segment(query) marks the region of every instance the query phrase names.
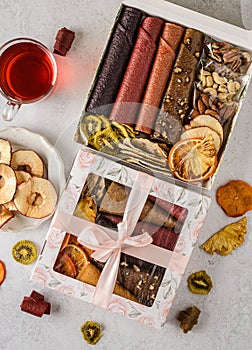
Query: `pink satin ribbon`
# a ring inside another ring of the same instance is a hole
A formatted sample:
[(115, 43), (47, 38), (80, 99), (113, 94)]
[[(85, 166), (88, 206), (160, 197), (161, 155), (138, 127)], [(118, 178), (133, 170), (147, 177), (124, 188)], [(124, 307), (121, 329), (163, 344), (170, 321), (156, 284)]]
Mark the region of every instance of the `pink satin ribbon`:
[(93, 303), (106, 308), (110, 302), (116, 282), (122, 248), (129, 246), (142, 248), (152, 243), (152, 239), (147, 232), (140, 235), (132, 237), (130, 236), (131, 232), (127, 228), (127, 222), (121, 222), (118, 226), (118, 237), (117, 241), (112, 238), (104, 231), (100, 228), (96, 226), (95, 230), (90, 227), (83, 231), (78, 238), (79, 242), (88, 248), (95, 250), (95, 252), (90, 256), (101, 262), (106, 262), (93, 295)]

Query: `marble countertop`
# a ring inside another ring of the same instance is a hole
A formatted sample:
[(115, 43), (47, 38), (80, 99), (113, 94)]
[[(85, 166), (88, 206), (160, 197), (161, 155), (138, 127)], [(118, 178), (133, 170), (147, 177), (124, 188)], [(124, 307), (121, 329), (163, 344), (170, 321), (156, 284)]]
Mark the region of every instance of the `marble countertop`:
[[(11, 249), (14, 243), (21, 239), (29, 239), (36, 243), (37, 247), (41, 248), (49, 225), (48, 221), (36, 230), (13, 233), (0, 231), (0, 259), (5, 262), (7, 270), (6, 280), (0, 287), (0, 350), (20, 350), (85, 349), (91, 348), (82, 339), (80, 328), (85, 320), (93, 320), (102, 324), (104, 328), (103, 336), (95, 348), (102, 350), (150, 349), (225, 350), (252, 349), (252, 258), (251, 254), (252, 240), (252, 211), (247, 213), (248, 223), (248, 232), (244, 244), (227, 257), (210, 256), (198, 248), (209, 236), (234, 220), (226, 216), (217, 204), (215, 198), (216, 188), (232, 179), (242, 179), (252, 184), (252, 139), (251, 135), (252, 129), (252, 86), (250, 85), (230, 142), (225, 154), (213, 188), (210, 192), (212, 203), (199, 238), (188, 265), (166, 323), (162, 330), (153, 329), (74, 298), (44, 288), (29, 281), (34, 264), (25, 266), (16, 263), (11, 256)], [(14, 120), (8, 124), (1, 121), (0, 126), (14, 125), (24, 127), (47, 137), (49, 141), (57, 147), (65, 163), (65, 172), (67, 177), (75, 155), (79, 147), (72, 139), (85, 99), (120, 1), (116, 0), (97, 1), (77, 0), (33, 0), (1, 0), (0, 5), (1, 31), (0, 42), (2, 43), (12, 38), (23, 36), (36, 38), (52, 49), (57, 30), (64, 26), (77, 32), (73, 47), (66, 57), (56, 56), (59, 71), (57, 88), (48, 99), (29, 106), (23, 106)], [(173, 2), (237, 25), (242, 25), (239, 0), (173, 0)], [(28, 295), (32, 289), (42, 292), (52, 305), (52, 314), (39, 319), (21, 312), (19, 306), (23, 296)], [(203, 268), (211, 275), (214, 287), (209, 295), (194, 295), (188, 290), (186, 280), (188, 275)], [(180, 329), (176, 316), (179, 311), (193, 304), (197, 305), (202, 311), (198, 325), (186, 336)], [(0, 97), (0, 106), (4, 105), (4, 99)]]

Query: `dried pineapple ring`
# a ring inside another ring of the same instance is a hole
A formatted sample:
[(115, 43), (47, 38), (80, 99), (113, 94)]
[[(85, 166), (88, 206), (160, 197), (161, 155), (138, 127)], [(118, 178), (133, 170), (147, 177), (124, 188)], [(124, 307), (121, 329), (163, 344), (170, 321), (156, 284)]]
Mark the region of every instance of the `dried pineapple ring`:
[(247, 211), (252, 210), (252, 186), (246, 182), (239, 180), (233, 180), (225, 185), (220, 187), (217, 191), (216, 197), (218, 203), (228, 216), (233, 217), (238, 217), (244, 215)]
[(244, 237), (247, 232), (247, 218), (245, 217), (238, 221), (226, 226), (222, 229), (209, 238), (205, 243), (200, 246), (200, 248), (204, 249), (207, 253), (212, 254), (215, 252), (220, 255), (223, 256), (230, 254), (233, 250), (239, 247), (244, 241)]
[(208, 179), (214, 172), (217, 166), (217, 159), (216, 150), (214, 145), (212, 136), (209, 135), (203, 139), (188, 139), (182, 140), (176, 143), (172, 148), (169, 154), (169, 165), (171, 170), (178, 179), (188, 182), (201, 181)]

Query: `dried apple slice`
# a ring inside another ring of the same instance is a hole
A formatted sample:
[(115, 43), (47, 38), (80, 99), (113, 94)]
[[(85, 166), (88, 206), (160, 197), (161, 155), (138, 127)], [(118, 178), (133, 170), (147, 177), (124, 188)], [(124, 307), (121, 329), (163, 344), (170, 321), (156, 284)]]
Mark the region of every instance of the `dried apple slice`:
[(0, 139), (0, 163), (4, 163), (5, 164), (10, 165), (11, 159), (11, 147), (10, 143), (6, 140), (2, 139)]
[(4, 207), (10, 211), (17, 211), (17, 209), (15, 205), (14, 200), (13, 200), (9, 202), (4, 204)]
[(3, 205), (0, 205), (0, 228), (2, 228), (8, 221), (14, 217), (14, 214)]
[(202, 139), (206, 137), (208, 135), (212, 135), (215, 148), (217, 153), (218, 153), (219, 150), (221, 145), (221, 139), (219, 135), (213, 130), (208, 127), (196, 127), (198, 128), (194, 128), (187, 130), (181, 134), (181, 140), (190, 139), (194, 139), (198, 138)]
[(18, 150), (12, 153), (11, 166), (14, 170), (19, 170), (24, 171), (29, 173), (33, 176), (40, 177), (42, 177), (44, 173), (44, 167), (43, 162), (37, 153), (31, 150)]
[(208, 127), (216, 132), (220, 136), (221, 142), (222, 144), (223, 140), (223, 128), (220, 122), (215, 118), (209, 115), (198, 115), (190, 122), (190, 126), (193, 128), (200, 127)]
[(0, 164), (0, 204), (8, 203), (12, 200), (16, 190), (16, 177), (13, 169), (9, 166), (5, 164)]
[(14, 199), (14, 202), (19, 212), (24, 215), (28, 217), (37, 218), (43, 218), (51, 214), (54, 210), (56, 205), (57, 199), (57, 195), (55, 190), (52, 184), (48, 180), (36, 177), (32, 177), (32, 178), (18, 186)]
[(19, 185), (24, 182), (28, 181), (31, 177), (30, 173), (24, 171), (16, 170), (15, 169), (15, 173), (17, 181), (17, 185)]

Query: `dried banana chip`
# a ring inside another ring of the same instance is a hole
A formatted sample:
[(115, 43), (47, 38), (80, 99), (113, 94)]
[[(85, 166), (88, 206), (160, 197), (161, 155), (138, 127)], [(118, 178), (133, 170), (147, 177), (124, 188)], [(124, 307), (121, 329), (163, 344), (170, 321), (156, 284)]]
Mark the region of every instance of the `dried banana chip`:
[(212, 236), (203, 244), (200, 247), (210, 254), (212, 254), (215, 252), (220, 255), (223, 256), (230, 254), (233, 250), (239, 247), (244, 241), (244, 237), (247, 232), (247, 218), (245, 217), (238, 221), (226, 226)]

